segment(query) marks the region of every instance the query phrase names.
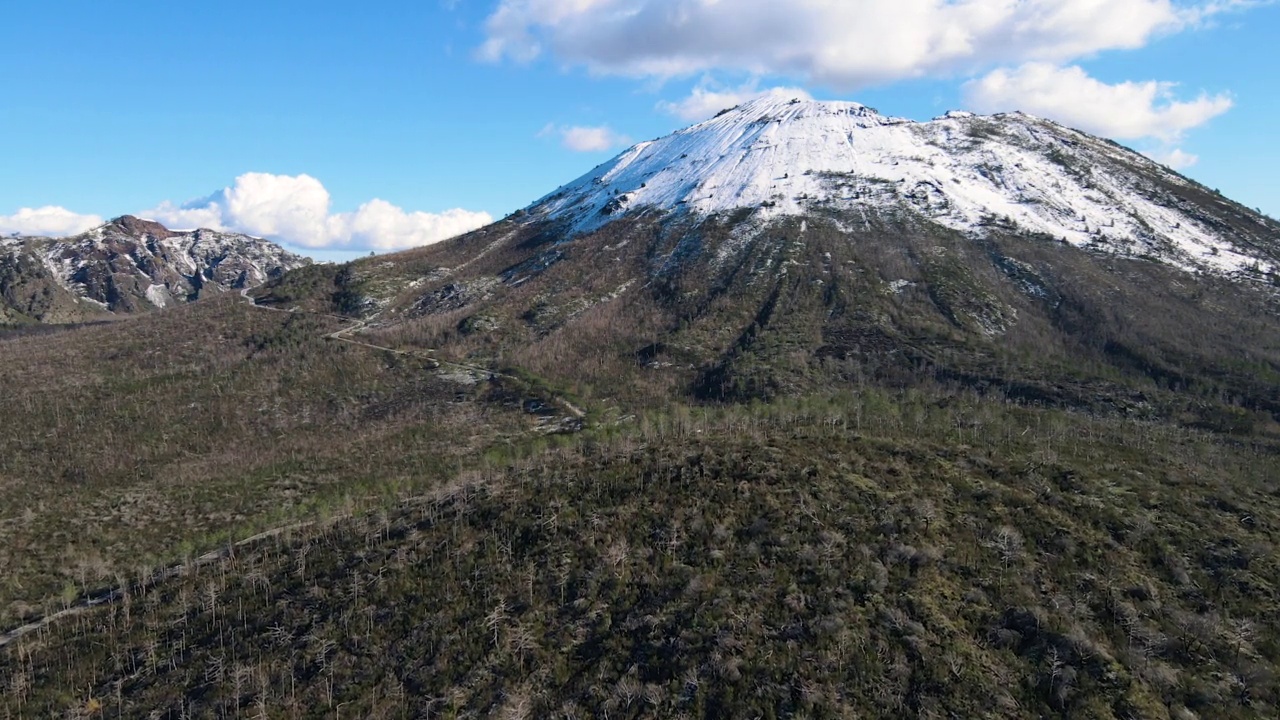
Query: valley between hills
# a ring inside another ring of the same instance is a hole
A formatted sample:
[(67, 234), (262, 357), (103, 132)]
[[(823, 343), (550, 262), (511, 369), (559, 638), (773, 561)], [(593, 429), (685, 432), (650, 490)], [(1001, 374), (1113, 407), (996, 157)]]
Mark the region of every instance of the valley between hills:
[[(77, 243), (9, 242), (8, 322), (0, 337), (0, 715), (7, 717), (927, 717), (1267, 718), (1280, 713), (1280, 279), (1280, 225), (1121, 147), (1030, 116), (949, 116), (913, 124), (852, 104), (768, 99), (633, 149), (492, 226), (428, 247), (338, 265), (297, 263), (250, 238), (219, 239), (216, 254), (190, 249), (198, 238), (125, 217)], [(97, 304), (83, 300), (95, 288), (117, 288)]]

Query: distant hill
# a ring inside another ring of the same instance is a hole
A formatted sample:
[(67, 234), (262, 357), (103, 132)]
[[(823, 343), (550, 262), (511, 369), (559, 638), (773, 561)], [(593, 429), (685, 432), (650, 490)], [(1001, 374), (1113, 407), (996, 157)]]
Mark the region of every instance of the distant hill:
[(68, 322), (147, 311), (193, 300), (210, 291), (251, 288), (292, 269), (309, 264), (310, 260), (288, 252), (271, 242), (241, 234), (202, 230), (174, 232), (155, 222), (124, 216), (85, 233), (67, 238), (10, 237), (0, 240), (0, 323), (43, 322)]

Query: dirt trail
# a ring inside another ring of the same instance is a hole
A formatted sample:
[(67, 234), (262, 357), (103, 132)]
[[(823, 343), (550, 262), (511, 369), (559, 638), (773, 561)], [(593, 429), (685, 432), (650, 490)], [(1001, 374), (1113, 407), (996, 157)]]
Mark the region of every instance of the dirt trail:
[[(179, 576), (196, 568), (229, 558), (239, 549), (297, 530), (316, 524), (310, 521), (272, 529), (241, 540), (235, 543), (204, 554), (187, 562), (171, 566), (156, 572), (143, 581), (148, 586)], [(58, 621), (81, 614), (100, 606), (112, 603), (124, 597), (129, 590), (138, 587), (138, 583), (102, 591), (81, 599), (71, 606), (0, 635), (0, 649), (30, 633), (36, 632)]]
[[(410, 350), (398, 349), (361, 341), (349, 337), (369, 326), (373, 318), (357, 320), (345, 316), (290, 309), (275, 308), (257, 304), (256, 300), (248, 295), (249, 289), (241, 290), (241, 295), (253, 308), (278, 313), (314, 315), (351, 323), (352, 324), (323, 336), (327, 339), (343, 342), (365, 348), (387, 352), (402, 356), (420, 357), (442, 367), (450, 367), (494, 378), (502, 378), (515, 380), (519, 378), (482, 367), (442, 360), (435, 356), (433, 350)], [(554, 396), (553, 401), (579, 420), (586, 417), (586, 412), (562, 397)]]

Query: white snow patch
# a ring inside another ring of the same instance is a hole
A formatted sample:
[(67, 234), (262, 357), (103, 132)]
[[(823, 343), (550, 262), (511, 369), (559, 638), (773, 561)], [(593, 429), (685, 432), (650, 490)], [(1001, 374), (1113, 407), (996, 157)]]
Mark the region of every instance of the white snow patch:
[(233, 269), (226, 276), (230, 281), (255, 286), (267, 280), (269, 271), (276, 268), (293, 269), (309, 263), (306, 259), (292, 254), (273, 243), (241, 234), (201, 230), (190, 232), (171, 232), (170, 236), (158, 242), (159, 250), (142, 238), (132, 236), (113, 221), (79, 235), (63, 239), (23, 238), (20, 242), (31, 242), (30, 250), (62, 286), (82, 299), (104, 307), (102, 303), (86, 297), (86, 284), (72, 280), (83, 270), (99, 273), (104, 271), (106, 259), (119, 252), (121, 244), (127, 249), (121, 259), (133, 260), (134, 269), (140, 280), (151, 281), (144, 295), (154, 306), (163, 307), (173, 304), (175, 298), (166, 286), (156, 284), (144, 261), (150, 258), (158, 269), (174, 271), (189, 278), (203, 274), (206, 287), (230, 288), (214, 282), (216, 269), (221, 266)]
[[(1135, 152), (1022, 113), (986, 117), (956, 111), (924, 124), (885, 116), (857, 103), (793, 100), (765, 97), (655, 141), (641, 143), (531, 206), (531, 215), (568, 221), (572, 233), (590, 232), (629, 211), (650, 208), (668, 212), (710, 214), (752, 209), (755, 223), (804, 214), (817, 207), (912, 213), (961, 232), (982, 235), (1003, 224), (1042, 234), (1081, 247), (1157, 259), (1185, 269), (1232, 273), (1256, 268), (1265, 273), (1275, 268), (1236, 249), (1231, 242), (1179, 207), (1179, 202), (1147, 176), (1169, 185), (1186, 185), (1186, 180)], [(734, 250), (721, 248), (720, 259)]]
[(444, 372), (439, 373), (439, 377), (443, 380), (458, 384), (470, 386), (478, 384), (482, 380), (481, 376), (473, 371), (459, 368)]
[(171, 299), (166, 286), (151, 284), (145, 292), (146, 297), (149, 302), (159, 308), (165, 308), (169, 303)]
[(635, 279), (631, 279), (621, 285), (617, 288), (605, 298), (605, 301), (610, 301), (615, 300), (620, 297), (636, 283)]

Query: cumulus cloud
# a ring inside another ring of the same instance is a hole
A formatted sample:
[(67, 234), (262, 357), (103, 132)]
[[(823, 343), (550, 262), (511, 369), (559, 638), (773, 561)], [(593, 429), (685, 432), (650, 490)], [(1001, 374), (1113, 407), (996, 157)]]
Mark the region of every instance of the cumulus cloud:
[(1191, 100), (1179, 100), (1174, 97), (1175, 83), (1152, 81), (1107, 84), (1089, 76), (1079, 67), (1059, 67), (1044, 63), (1029, 63), (1015, 69), (999, 69), (965, 84), (964, 93), (968, 106), (982, 112), (1021, 110), (1052, 119), (1092, 133), (1120, 139), (1156, 138), (1166, 143), (1174, 143), (1188, 130), (1201, 125), (1232, 108), (1230, 96), (1202, 94)]
[(226, 216), (232, 219), (235, 226), (263, 236), (295, 239), (298, 244), (323, 246), (344, 240), (330, 229), (330, 194), (318, 180), (306, 174), (292, 176), (261, 173), (246, 173), (237, 178), (234, 185), (223, 190), (219, 202), (211, 200), (210, 205), (219, 204)]
[(143, 214), (171, 227), (188, 228), (201, 227), (242, 232), (309, 248), (331, 248), (393, 250), (430, 244), (464, 233), (490, 223), (494, 219), (487, 213), (455, 209), (436, 214), (408, 211), (376, 198), (362, 205), (353, 213), (331, 213), (331, 196), (320, 180), (305, 174), (296, 176), (248, 173), (238, 177), (233, 185), (210, 196), (179, 205), (166, 202)]
[(376, 199), (362, 205), (353, 213), (336, 215), (331, 218), (339, 236), (347, 239), (345, 244), (369, 249), (393, 249), (427, 245), (462, 234), (491, 223), (494, 219), (486, 213), (454, 209), (435, 214), (417, 211), (406, 211), (384, 200)]
[(658, 110), (689, 122), (698, 122), (712, 117), (721, 111), (761, 97), (770, 96), (777, 97), (811, 99), (810, 93), (800, 88), (790, 87), (775, 87), (762, 90), (757, 88), (757, 82), (751, 82), (738, 87), (716, 89), (706, 81), (696, 86), (687, 97), (675, 102), (663, 101), (658, 104)]
[[(562, 145), (568, 149), (577, 152), (600, 152), (632, 144), (628, 136), (617, 133), (606, 126), (592, 127), (572, 126), (558, 129), (561, 139)], [(544, 135), (558, 131), (551, 127), (539, 134)]]
[(103, 224), (104, 220), (100, 216), (79, 214), (62, 207), (54, 206), (45, 206), (38, 208), (22, 208), (12, 215), (0, 216), (0, 234), (5, 235), (14, 234), (32, 236), (47, 236), (58, 237), (78, 234)]
[(1160, 35), (1200, 25), (1217, 14), (1257, 4), (1246, 0), (1210, 0), (1189, 5), (1166, 0), (798, 0), (789, 3), (774, 0), (503, 0), (486, 21), (486, 39), (477, 52), (483, 59), (529, 61), (546, 54), (601, 74), (666, 78), (719, 70), (792, 77), (847, 90), (906, 78), (973, 73), (995, 66), (1037, 62), (1061, 63), (1106, 50), (1139, 48)]
[(175, 230), (189, 230), (203, 228), (221, 231), (229, 229), (223, 224), (222, 208), (210, 200), (194, 201), (185, 205), (178, 205), (166, 200), (156, 207), (143, 213), (147, 217)]

